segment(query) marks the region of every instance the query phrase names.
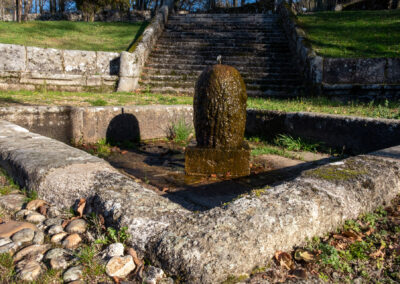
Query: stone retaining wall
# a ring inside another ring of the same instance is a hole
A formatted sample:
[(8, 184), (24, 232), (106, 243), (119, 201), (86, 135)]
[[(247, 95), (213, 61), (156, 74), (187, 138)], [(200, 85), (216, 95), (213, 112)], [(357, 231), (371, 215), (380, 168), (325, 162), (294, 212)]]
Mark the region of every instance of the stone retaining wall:
[(0, 118), (26, 128), (33, 132), (67, 143), (74, 142), (82, 142), (95, 143), (101, 139), (108, 138), (114, 140), (130, 140), (139, 138), (143, 140), (161, 138), (165, 138), (173, 123), (183, 120), (190, 125), (193, 120), (191, 106), (158, 106), (153, 106), (111, 107), (48, 107), (44, 106), (14, 107), (4, 107), (0, 108)]
[[(105, 138), (116, 140), (153, 139), (166, 137), (171, 126), (180, 120), (184, 120), (188, 125), (192, 125), (193, 117), (191, 106), (162, 106), (155, 105), (151, 106), (111, 107), (0, 107), (0, 118), (12, 122), (29, 130), (67, 143), (79, 141), (93, 143)], [(364, 153), (400, 144), (400, 120), (379, 119), (311, 113), (287, 113), (263, 110), (247, 110), (246, 135), (273, 138), (279, 134), (286, 134), (323, 143), (327, 146), (339, 149), (349, 153)]]
[(166, 0), (164, 5), (160, 9), (149, 26), (147, 26), (140, 39), (135, 45), (135, 48), (132, 53), (128, 52), (121, 52), (120, 78), (117, 91), (123, 92), (121, 91), (129, 92), (137, 89), (139, 80), (142, 70), (151, 50), (162, 33), (167, 22), (169, 14), (173, 12), (174, 0)]
[(32, 90), (45, 88), (49, 90), (64, 90), (73, 91), (96, 90), (114, 90), (118, 79), (120, 54), (111, 52), (68, 50), (62, 50), (49, 48), (27, 47), (19, 45), (5, 44), (0, 44), (0, 89), (7, 90), (25, 89)]
[(298, 64), (307, 80), (312, 86), (317, 94), (345, 96), (378, 97), (392, 97), (400, 95), (400, 58), (376, 58), (370, 59), (356, 58), (325, 58), (317, 55), (306, 38), (306, 33), (298, 24), (295, 16), (296, 12), (286, 3), (282, 2), (277, 9), (282, 18), (283, 26), (288, 38), (290, 47), (296, 57)]

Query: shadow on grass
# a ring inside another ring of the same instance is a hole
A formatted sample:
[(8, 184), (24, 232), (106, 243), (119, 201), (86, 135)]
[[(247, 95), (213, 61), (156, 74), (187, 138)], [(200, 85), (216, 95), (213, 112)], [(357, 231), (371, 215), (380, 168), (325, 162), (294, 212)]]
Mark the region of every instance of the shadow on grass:
[(138, 30), (133, 40), (129, 46), (126, 51), (131, 51), (131, 52), (135, 49), (131, 50), (137, 43), (141, 37), (146, 28), (149, 24), (149, 22), (147, 21), (143, 21)]
[(4, 106), (4, 104), (21, 105), (31, 105), (26, 103), (25, 103), (20, 100), (15, 99), (11, 97), (0, 97), (0, 107), (3, 106)]

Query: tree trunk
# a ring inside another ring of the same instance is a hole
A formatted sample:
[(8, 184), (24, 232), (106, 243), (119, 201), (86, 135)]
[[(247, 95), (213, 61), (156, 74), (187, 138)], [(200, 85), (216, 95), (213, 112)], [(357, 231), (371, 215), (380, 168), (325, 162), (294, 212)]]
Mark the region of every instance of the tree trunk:
[(22, 19), (22, 0), (16, 0), (16, 7), (17, 13), (16, 11), (17, 16), (16, 14), (17, 17), (17, 21), (20, 23)]
[(242, 8), (245, 4), (245, 0), (241, 0), (240, 5)]
[(32, 4), (32, 0), (28, 0), (24, 1), (24, 11), (23, 20), (26, 21), (28, 20), (28, 15), (30, 12)]
[(64, 13), (65, 11), (65, 0), (59, 0), (59, 9), (61, 13)]
[(3, 0), (0, 0), (0, 8), (1, 20), (5, 19), (4, 18), (4, 9)]

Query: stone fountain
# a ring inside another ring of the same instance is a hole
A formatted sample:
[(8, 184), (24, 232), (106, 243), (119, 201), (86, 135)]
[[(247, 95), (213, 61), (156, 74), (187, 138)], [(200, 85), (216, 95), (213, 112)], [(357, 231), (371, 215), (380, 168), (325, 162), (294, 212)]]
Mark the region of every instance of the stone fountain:
[(208, 175), (229, 176), (236, 177), (249, 175), (250, 171), (249, 165), (250, 153), (248, 145), (244, 140), (244, 136), (246, 121), (246, 108), (247, 96), (245, 84), (240, 74), (235, 68), (226, 65), (218, 64), (206, 68), (202, 73), (196, 83), (194, 101), (194, 123), (197, 145), (187, 147), (185, 153), (185, 171), (187, 175)]

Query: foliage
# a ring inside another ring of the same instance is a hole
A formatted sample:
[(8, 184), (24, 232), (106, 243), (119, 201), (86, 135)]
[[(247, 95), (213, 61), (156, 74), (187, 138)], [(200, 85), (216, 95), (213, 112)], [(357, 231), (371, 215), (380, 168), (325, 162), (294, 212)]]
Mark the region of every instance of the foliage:
[(317, 149), (320, 148), (321, 143), (313, 143), (305, 140), (299, 137), (298, 138), (294, 138), (290, 135), (280, 134), (275, 140), (275, 144), (279, 146), (283, 147), (290, 151), (300, 151), (317, 152)]
[(53, 48), (79, 50), (107, 51), (114, 52), (119, 52), (127, 50), (131, 42), (133, 37), (138, 36), (138, 32), (143, 32), (142, 23), (120, 23), (96, 22), (92, 23), (64, 21), (30, 21), (25, 23), (5, 22), (0, 22), (0, 43), (18, 44), (29, 46), (34, 46), (46, 48), (50, 47)]
[(105, 106), (107, 105), (107, 101), (106, 101), (102, 99), (98, 99), (94, 100), (87, 100), (87, 102), (88, 102), (93, 106)]
[(100, 11), (101, 9), (110, 8), (119, 8), (120, 10), (121, 11), (128, 10), (130, 5), (129, 0), (75, 0), (78, 9), (82, 11), (86, 16), (86, 20), (89, 21), (94, 21), (94, 15)]
[(168, 137), (169, 139), (173, 140), (178, 143), (182, 143), (187, 142), (189, 138), (193, 132), (193, 127), (182, 118), (175, 123), (173, 123), (169, 130)]
[(30, 190), (24, 189), (22, 190), (25, 195), (26, 195), (25, 202), (30, 202), (30, 201), (38, 199), (38, 192), (34, 190)]
[(382, 10), (380, 11), (354, 11), (332, 12), (320, 12), (298, 16), (298, 20), (301, 26), (305, 29), (308, 39), (318, 54), (326, 57), (369, 58), (392, 57), (400, 57), (400, 10)]
[(129, 239), (130, 235), (128, 232), (128, 227), (123, 227), (118, 230), (112, 227), (108, 227), (107, 230), (106, 234), (101, 238), (98, 239), (94, 242), (97, 244), (108, 244), (115, 243), (119, 242), (125, 244), (125, 242)]

